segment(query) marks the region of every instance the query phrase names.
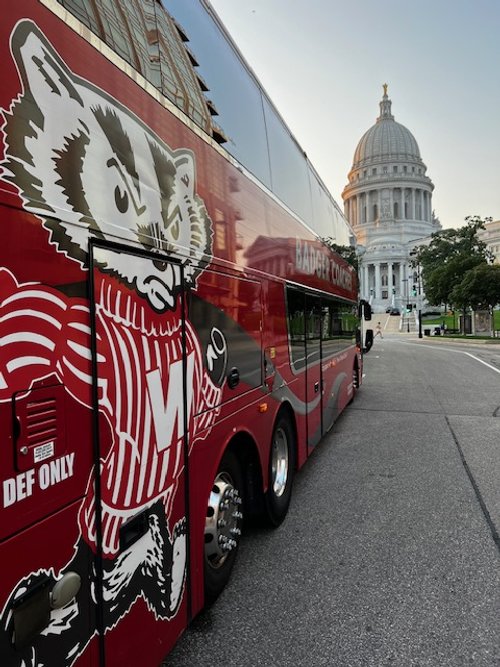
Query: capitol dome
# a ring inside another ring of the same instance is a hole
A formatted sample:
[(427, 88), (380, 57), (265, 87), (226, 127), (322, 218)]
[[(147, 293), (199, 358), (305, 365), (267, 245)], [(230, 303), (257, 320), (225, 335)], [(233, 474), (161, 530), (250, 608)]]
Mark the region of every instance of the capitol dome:
[(388, 98), (385, 87), (383, 97), (380, 103), (380, 114), (375, 123), (360, 139), (354, 154), (352, 169), (358, 169), (388, 160), (395, 161), (415, 162), (422, 163), (418, 145), (412, 133), (403, 125), (395, 121), (391, 111), (391, 102)]

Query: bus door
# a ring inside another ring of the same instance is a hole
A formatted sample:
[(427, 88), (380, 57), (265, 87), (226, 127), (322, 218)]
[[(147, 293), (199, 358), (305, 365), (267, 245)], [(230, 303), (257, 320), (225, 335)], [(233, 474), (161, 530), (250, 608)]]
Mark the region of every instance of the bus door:
[(148, 661), (160, 663), (186, 625), (188, 613), (187, 576), (188, 564), (186, 488), (187, 439), (194, 410), (193, 399), (200, 360), (197, 344), (185, 322), (182, 266), (154, 255), (134, 254), (127, 248), (95, 243), (92, 248), (94, 367), (95, 412), (100, 473), (95, 479), (96, 501), (94, 526), (92, 501), (82, 512), (82, 529), (89, 541), (95, 540), (101, 553), (100, 621), (106, 667), (128, 664), (141, 665), (144, 646), (148, 646)]
[(307, 441), (309, 450), (315, 447), (322, 435), (322, 393), (321, 346), (321, 335), (322, 321), (321, 300), (319, 296), (306, 294), (305, 340), (306, 358), (306, 399), (308, 408), (307, 417)]

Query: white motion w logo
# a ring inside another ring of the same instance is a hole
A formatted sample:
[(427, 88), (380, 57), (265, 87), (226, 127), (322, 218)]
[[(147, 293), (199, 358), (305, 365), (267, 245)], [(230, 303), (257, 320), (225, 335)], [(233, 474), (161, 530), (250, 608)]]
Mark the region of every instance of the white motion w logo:
[[(183, 379), (183, 364), (182, 359), (172, 363), (169, 367), (167, 392), (165, 397), (163, 393), (160, 369), (156, 368), (146, 374), (148, 392), (156, 436), (156, 444), (158, 452), (165, 450), (174, 442), (178, 441), (184, 434)], [(185, 383), (186, 389), (187, 421), (190, 421), (193, 399), (194, 353), (190, 353), (186, 360), (186, 379)]]

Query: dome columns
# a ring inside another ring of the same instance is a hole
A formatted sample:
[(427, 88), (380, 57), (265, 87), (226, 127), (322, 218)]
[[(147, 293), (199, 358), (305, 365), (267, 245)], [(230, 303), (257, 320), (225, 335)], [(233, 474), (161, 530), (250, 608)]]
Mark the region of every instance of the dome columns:
[(364, 224), (390, 220), (421, 221), (432, 224), (432, 205), (431, 192), (422, 188), (412, 188), (396, 186), (388, 188), (364, 190), (354, 194), (344, 201), (344, 207), (345, 215), (355, 228)]
[(360, 272), (360, 297), (366, 299), (375, 304), (383, 302), (387, 305), (393, 305), (397, 307), (403, 308), (411, 292), (411, 281), (409, 264), (405, 258), (398, 261), (384, 260), (377, 260), (371, 261), (364, 258)]

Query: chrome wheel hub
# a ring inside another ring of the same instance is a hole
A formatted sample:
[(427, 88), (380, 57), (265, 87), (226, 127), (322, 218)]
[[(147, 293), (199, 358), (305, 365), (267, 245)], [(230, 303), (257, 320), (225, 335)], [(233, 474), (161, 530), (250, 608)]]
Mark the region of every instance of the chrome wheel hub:
[(241, 511), (242, 500), (238, 490), (234, 486), (230, 477), (227, 473), (220, 473), (215, 479), (210, 496), (207, 511), (205, 527), (205, 556), (210, 565), (215, 568), (221, 567), (231, 552), (237, 547), (241, 532), (240, 528), (243, 515)]
[(274, 496), (281, 497), (285, 491), (288, 475), (289, 464), (288, 449), (288, 442), (286, 434), (282, 428), (278, 428), (275, 433), (272, 445), (271, 460), (271, 472), (272, 478), (271, 480)]

